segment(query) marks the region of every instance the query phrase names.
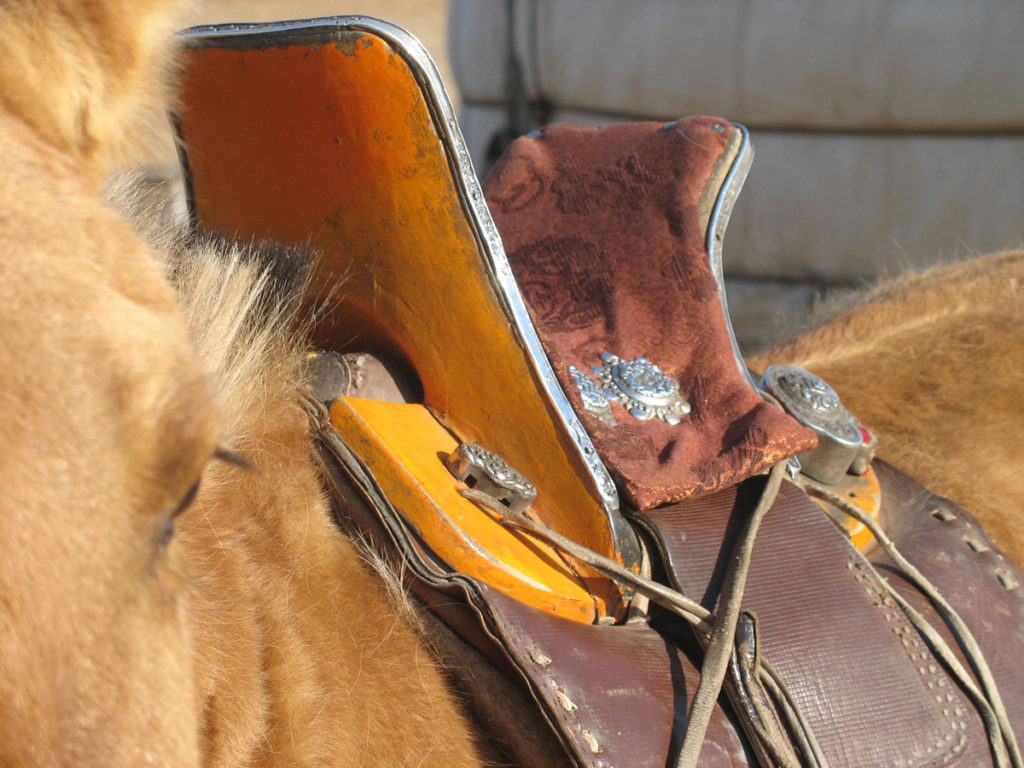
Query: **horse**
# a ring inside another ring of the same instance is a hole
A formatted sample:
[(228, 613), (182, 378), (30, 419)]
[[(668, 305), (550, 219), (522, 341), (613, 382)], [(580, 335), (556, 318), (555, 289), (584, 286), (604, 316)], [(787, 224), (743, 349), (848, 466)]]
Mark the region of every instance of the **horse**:
[[(8, 766), (479, 765), (501, 759), (454, 690), (400, 581), (380, 567), (333, 521), (303, 399), (308, 348), (299, 316), (309, 257), (300, 251), (258, 251), (151, 230), (106, 202), (102, 182), (115, 167), (138, 156), (135, 132), (166, 106), (166, 34), (177, 25), (174, 4), (163, 0), (88, 5), (67, 0), (30, 0), (0, 15), (0, 211), (2, 326), (0, 513), (0, 760)], [(1013, 252), (880, 287), (861, 309), (751, 364), (797, 362), (827, 377), (859, 418), (879, 434), (883, 452), (983, 516), (1010, 552), (1021, 553), (1020, 534), (1005, 513), (1014, 463), (1012, 438), (1020, 421), (1013, 364), (1020, 353), (1017, 284), (1024, 254)]]
[(215, 247), (197, 247), (168, 274), (158, 254), (185, 250), (168, 238), (150, 244), (103, 199), (103, 181), (114, 168), (140, 157), (140, 130), (163, 120), (172, 68), (168, 43), (179, 22), (176, 3), (159, 0), (89, 4), (65, 0), (31, 0), (0, 11), (0, 199), (3, 373), (0, 526), (0, 763), (13, 765), (403, 765), (476, 766), (481, 762), (467, 718), (416, 627), (333, 522), (310, 446), (308, 419), (296, 401), (304, 349), (281, 333), (295, 302), (270, 300), (272, 277), (240, 252), (214, 258)]

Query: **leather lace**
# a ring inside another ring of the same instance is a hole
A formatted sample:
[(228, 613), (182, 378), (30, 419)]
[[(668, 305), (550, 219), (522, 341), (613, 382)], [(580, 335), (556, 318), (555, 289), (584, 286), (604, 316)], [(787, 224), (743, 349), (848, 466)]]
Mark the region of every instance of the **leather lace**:
[[(735, 640), (742, 599), (753, 546), (763, 515), (772, 507), (785, 474), (785, 461), (773, 466), (758, 502), (730, 556), (730, 564), (715, 613), (677, 591), (639, 575), (520, 514), (514, 513), (484, 493), (467, 489), (461, 494), (497, 513), (505, 524), (530, 531), (577, 559), (687, 620), (695, 630), (709, 638), (701, 671), (701, 679), (695, 694), (675, 768), (696, 768), (713, 708), (722, 690), (731, 658), (735, 661)], [(904, 576), (925, 595), (946, 622), (979, 681), (979, 686), (935, 628), (894, 589), (888, 581), (872, 567), (878, 581), (911, 622), (968, 697), (983, 720), (996, 768), (1024, 768), (1024, 763), (994, 678), (981, 650), (969, 628), (940, 592), (901, 553), (873, 518), (838, 495), (817, 487), (806, 487), (805, 491), (830, 503), (866, 526)], [(826, 760), (812, 732), (767, 659), (759, 659), (758, 680), (771, 696), (802, 756), (798, 758), (789, 745), (770, 738), (765, 746), (774, 764), (786, 768), (828, 768)]]
[[(755, 539), (764, 516), (774, 503), (786, 471), (786, 462), (780, 462), (771, 469), (757, 505), (748, 519), (730, 557), (730, 563), (715, 614), (678, 591), (633, 572), (520, 513), (514, 512), (487, 494), (471, 489), (460, 490), (461, 495), (497, 514), (504, 525), (529, 531), (571, 556), (618, 582), (626, 585), (690, 623), (696, 631), (709, 638), (701, 671), (701, 678), (691, 706), (681, 747), (675, 763), (676, 768), (696, 768), (713, 709), (722, 691), (731, 658), (736, 663), (735, 639), (740, 610)], [(790, 698), (781, 680), (766, 660), (760, 658), (756, 672), (758, 679), (783, 715), (803, 754), (802, 762), (781, 737), (769, 738), (766, 747), (775, 765), (781, 768), (829, 768), (812, 732)]]
[[(461, 495), (497, 514), (504, 525), (528, 530), (568, 554), (686, 620), (699, 633), (709, 639), (698, 685), (675, 768), (695, 768), (705, 738), (711, 712), (721, 693), (729, 664), (741, 665), (737, 648), (737, 626), (747, 627), (757, 619), (740, 610), (753, 545), (763, 516), (773, 505), (786, 470), (786, 461), (773, 466), (756, 506), (730, 555), (730, 565), (715, 614), (676, 590), (635, 573), (519, 513), (515, 513), (489, 495), (468, 488)], [(806, 487), (805, 491), (828, 502), (867, 527), (902, 574), (925, 595), (944, 619), (977, 678), (978, 684), (937, 631), (875, 570), (878, 581), (905, 614), (974, 705), (983, 720), (996, 768), (1024, 768), (1020, 750), (990, 669), (977, 642), (962, 619), (940, 593), (898, 550), (892, 541), (872, 518), (837, 494), (815, 487)], [(778, 731), (761, 734), (766, 757), (779, 768), (829, 768), (813, 733), (767, 658), (759, 653), (753, 668), (758, 683), (769, 697), (799, 752), (799, 757)], [(324, 407), (318, 403), (311, 415), (331, 444), (341, 443), (325, 419)]]
[(975, 684), (974, 680), (939, 633), (914, 609), (877, 569), (873, 569), (878, 581), (932, 648), (934, 652), (975, 706), (984, 723), (994, 762), (997, 768), (1024, 768), (1020, 751), (1003, 702), (988, 664), (980, 647), (964, 621), (930, 581), (900, 553), (894, 543), (875, 520), (841, 496), (821, 488), (808, 486), (804, 491), (829, 503), (865, 526), (905, 577), (926, 596), (946, 623), (969, 663), (981, 686)]

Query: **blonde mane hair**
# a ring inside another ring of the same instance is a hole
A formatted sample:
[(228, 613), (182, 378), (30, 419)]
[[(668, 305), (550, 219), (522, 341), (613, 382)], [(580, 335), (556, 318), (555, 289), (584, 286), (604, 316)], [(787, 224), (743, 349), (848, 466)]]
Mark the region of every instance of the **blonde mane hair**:
[[(273, 409), (299, 401), (303, 387), (302, 367), (310, 349), (308, 337), (317, 315), (324, 310), (328, 302), (303, 306), (303, 296), (317, 255), (310, 247), (284, 247), (274, 243), (242, 243), (221, 236), (190, 233), (183, 208), (184, 192), (177, 180), (157, 181), (137, 171), (113, 175), (106, 185), (105, 196), (110, 205), (124, 217), (162, 265), (166, 279), (173, 288), (195, 352), (209, 376), (214, 399), (224, 421), (226, 440), (232, 449), (242, 450), (260, 424), (274, 417)], [(299, 317), (304, 307), (308, 315)]]
[[(310, 352), (308, 333), (317, 313), (302, 301), (315, 254), (304, 248), (283, 248), (270, 244), (242, 245), (211, 237), (182, 235), (131, 189), (135, 180), (131, 178), (111, 189), (115, 205), (126, 212), (163, 263), (225, 427), (222, 444), (251, 464), (247, 471), (216, 462), (207, 467), (195, 506), (180, 517), (175, 544), (189, 589), (197, 689), (202, 703), (205, 766), (234, 765), (260, 760), (270, 741), (279, 761), (281, 753), (329, 764), (401, 764), (424, 748), (425, 765), (479, 765), (469, 729), (428, 646), (430, 642), (398, 574), (361, 543), (345, 538), (333, 520), (301, 400), (306, 393), (305, 362)], [(405, 703), (401, 718), (391, 709), (399, 688)], [(350, 732), (353, 716), (359, 722), (357, 735)]]
[[(300, 262), (309, 258), (300, 252), (268, 251), (269, 246), (251, 247), (207, 241), (174, 249), (174, 260), (168, 272), (199, 359), (215, 381), (214, 398), (225, 421), (226, 432), (234, 448), (244, 451), (244, 441), (264, 419), (273, 418), (273, 410), (282, 402), (297, 403), (302, 386), (301, 367), (307, 353), (307, 342), (297, 316), (308, 266)], [(290, 275), (283, 271), (281, 258), (292, 270)]]

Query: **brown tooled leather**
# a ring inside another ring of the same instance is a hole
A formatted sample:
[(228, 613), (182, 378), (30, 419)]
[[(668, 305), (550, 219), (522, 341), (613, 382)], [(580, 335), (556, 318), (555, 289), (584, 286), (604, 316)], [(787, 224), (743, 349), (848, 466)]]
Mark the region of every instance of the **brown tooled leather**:
[[(739, 128), (719, 118), (695, 117), (668, 124), (634, 123), (599, 128), (558, 125), (511, 143), (484, 182), (484, 191), (530, 313), (555, 372), (605, 461), (633, 505), (644, 509), (725, 488), (815, 444), (816, 437), (777, 408), (762, 401), (737, 368), (714, 274), (708, 261), (700, 204), (716, 197)], [(657, 420), (638, 422), (616, 403), (612, 413), (620, 424), (613, 428), (585, 411), (568, 367), (587, 373), (601, 363), (602, 352), (628, 359), (644, 356), (678, 381), (693, 411), (676, 427)]]
[[(799, 488), (785, 482), (776, 502), (764, 520), (754, 551), (742, 607), (757, 616), (761, 653), (773, 665), (820, 744), (829, 764), (853, 768), (912, 768), (928, 766), (991, 766), (991, 756), (979, 715), (893, 601), (884, 595), (867, 561), (876, 564), (954, 648), (955, 643), (927, 599), (895, 574), (879, 550), (864, 558)], [(1003, 586), (1021, 582), (1020, 572), (994, 549), (978, 525), (960, 507), (934, 495), (889, 466), (877, 461), (886, 523), (900, 550), (930, 578), (974, 631), (998, 682), (1012, 723), (1024, 724), (1024, 675), (1018, 661), (1024, 649), (1024, 598), (1019, 587)], [(638, 519), (654, 534), (677, 588), (713, 608), (735, 534), (754, 503), (763, 480), (754, 478), (734, 489), (640, 514)], [(939, 507), (950, 513), (948, 521), (930, 514)]]
[[(1024, 744), (1024, 637), (1024, 576), (1016, 565), (998, 549), (981, 526), (968, 512), (952, 501), (932, 493), (919, 483), (885, 462), (878, 460), (873, 463), (882, 489), (884, 526), (902, 554), (935, 586), (966, 622), (978, 643), (992, 672), (1019, 744)], [(925, 612), (924, 598), (902, 578), (893, 578), (892, 582), (914, 607)], [(867, 558), (889, 575), (893, 573), (889, 560), (881, 550), (875, 550)], [(932, 623), (945, 632), (945, 625), (937, 620)], [(945, 692), (936, 692), (936, 703), (945, 696)], [(959, 650), (947, 633), (947, 643)]]
[[(559, 727), (578, 765), (594, 768), (656, 768), (674, 764), (686, 727), (690, 707), (700, 676), (698, 665), (671, 639), (658, 633), (646, 622), (615, 626), (585, 625), (540, 612), (480, 584), (482, 596), (493, 613), (494, 630), (524, 676), (531, 680), (535, 696)], [(701, 768), (735, 768), (755, 763), (743, 737), (721, 706), (715, 706), (701, 752)]]

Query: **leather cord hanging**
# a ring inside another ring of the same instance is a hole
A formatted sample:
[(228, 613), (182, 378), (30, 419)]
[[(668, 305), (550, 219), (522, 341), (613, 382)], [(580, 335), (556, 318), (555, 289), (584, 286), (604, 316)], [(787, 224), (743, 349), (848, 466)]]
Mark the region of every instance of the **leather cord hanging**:
[(980, 689), (946, 643), (935, 630), (891, 585), (889, 581), (876, 573), (883, 587), (915, 627), (924, 637), (964, 691), (969, 695), (979, 712), (985, 725), (994, 761), (997, 767), (1024, 768), (1024, 762), (1000, 694), (984, 654), (964, 621), (929, 580), (902, 555), (878, 523), (856, 506), (840, 496), (824, 489), (808, 486), (805, 491), (836, 507), (868, 528), (886, 554), (908, 579), (925, 595), (948, 625), (981, 684)]
[(730, 557), (730, 563), (720, 595), (718, 608), (701, 670), (701, 678), (694, 698), (681, 749), (676, 764), (676, 768), (696, 768), (712, 709), (721, 692), (733, 647), (745, 586), (755, 540), (764, 516), (774, 503), (785, 474), (787, 462), (783, 461), (772, 467), (758, 503), (751, 515), (746, 520), (744, 529)]
[[(568, 554), (612, 578), (628, 584), (639, 593), (687, 620), (696, 630), (710, 637), (701, 671), (701, 678), (691, 707), (681, 748), (675, 764), (677, 768), (696, 768), (713, 709), (721, 693), (730, 661), (734, 657), (736, 632), (740, 616), (742, 599), (754, 543), (761, 522), (774, 503), (786, 471), (786, 462), (780, 462), (772, 468), (757, 505), (750, 516), (730, 558), (732, 564), (722, 591), (718, 610), (714, 615), (698, 603), (675, 590), (640, 576), (585, 548), (522, 514), (512, 511), (488, 495), (472, 489), (461, 490), (460, 494), (497, 514), (505, 525), (526, 530), (539, 536)], [(768, 690), (784, 712), (805, 753), (816, 768), (828, 768), (809, 729), (790, 700), (778, 676), (763, 660), (758, 666), (759, 682)], [(780, 742), (773, 749), (777, 763), (782, 768), (800, 768), (800, 761), (790, 748)]]

